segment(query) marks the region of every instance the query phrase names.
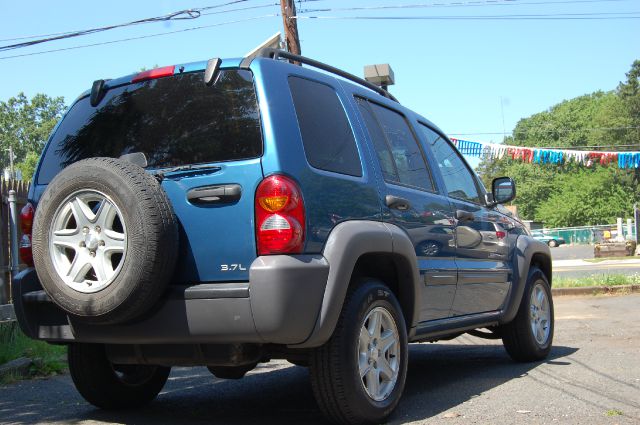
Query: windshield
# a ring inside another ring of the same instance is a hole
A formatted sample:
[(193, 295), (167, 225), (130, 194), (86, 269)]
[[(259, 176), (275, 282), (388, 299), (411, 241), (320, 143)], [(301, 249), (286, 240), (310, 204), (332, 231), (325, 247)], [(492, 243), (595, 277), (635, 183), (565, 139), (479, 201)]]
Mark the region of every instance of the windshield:
[(254, 158), (262, 155), (262, 140), (258, 106), (251, 72), (246, 70), (227, 70), (221, 72), (214, 86), (210, 88), (204, 84), (202, 72), (181, 74), (110, 89), (97, 107), (91, 107), (88, 96), (76, 102), (61, 122), (48, 147), (38, 174), (37, 184), (47, 184), (63, 168), (76, 161), (91, 157), (115, 157), (134, 152), (144, 152), (148, 161), (148, 168), (164, 168), (177, 166)]

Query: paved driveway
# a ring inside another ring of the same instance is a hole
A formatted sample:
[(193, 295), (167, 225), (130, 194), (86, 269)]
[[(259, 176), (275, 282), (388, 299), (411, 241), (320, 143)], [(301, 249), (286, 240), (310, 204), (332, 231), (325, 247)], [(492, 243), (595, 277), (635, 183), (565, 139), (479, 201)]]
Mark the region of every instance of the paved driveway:
[[(604, 424), (640, 423), (640, 294), (616, 297), (559, 297), (556, 301), (557, 326), (554, 350), (549, 360), (543, 363), (519, 364), (511, 362), (499, 344), (467, 336), (434, 344), (418, 344), (411, 347), (409, 376), (403, 400), (390, 423), (478, 424), (549, 423)], [(175, 369), (165, 390), (148, 408), (129, 412), (105, 412), (94, 409), (77, 395), (67, 375), (46, 380), (27, 381), (0, 388), (0, 423), (32, 424), (37, 423), (93, 424), (114, 423), (139, 424), (324, 424), (315, 405), (305, 369), (291, 366), (285, 362), (272, 362), (261, 367), (239, 382), (214, 379), (205, 368)]]

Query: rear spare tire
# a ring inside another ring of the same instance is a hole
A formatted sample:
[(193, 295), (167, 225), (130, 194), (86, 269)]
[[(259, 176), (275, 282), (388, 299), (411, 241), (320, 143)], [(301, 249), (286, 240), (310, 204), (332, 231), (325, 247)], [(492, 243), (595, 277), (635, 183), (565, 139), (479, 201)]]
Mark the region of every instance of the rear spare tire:
[(125, 161), (111, 158), (90, 158), (72, 164), (59, 173), (48, 186), (38, 204), (33, 228), (33, 250), (35, 267), (42, 286), (56, 304), (71, 315), (97, 323), (119, 323), (128, 321), (146, 312), (160, 297), (172, 275), (177, 255), (178, 230), (175, 216), (167, 196), (157, 180), (138, 166)]

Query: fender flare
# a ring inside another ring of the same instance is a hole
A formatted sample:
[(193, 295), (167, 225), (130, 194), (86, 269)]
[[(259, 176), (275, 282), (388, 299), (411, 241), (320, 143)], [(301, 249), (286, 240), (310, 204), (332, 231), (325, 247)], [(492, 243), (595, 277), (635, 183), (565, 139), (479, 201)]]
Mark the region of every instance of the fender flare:
[(354, 220), (340, 223), (331, 231), (323, 250), (323, 255), (329, 264), (329, 272), (322, 303), (313, 331), (309, 337), (304, 343), (290, 346), (294, 348), (310, 348), (319, 346), (325, 343), (332, 335), (341, 313), (354, 268), (359, 258), (366, 254), (374, 254), (387, 253), (403, 260), (404, 264), (401, 271), (404, 284), (403, 289), (407, 292), (407, 287), (411, 289), (410, 293), (402, 299), (413, 303), (410, 322), (408, 319), (409, 333), (415, 327), (419, 311), (420, 295), (421, 288), (416, 255), (409, 237), (397, 226), (382, 222)]
[(500, 320), (500, 324), (505, 324), (511, 322), (517, 314), (522, 298), (532, 263), (537, 261), (542, 262), (541, 266), (550, 283), (552, 282), (552, 262), (550, 249), (548, 245), (527, 235), (521, 235), (517, 239), (512, 261), (513, 271), (513, 282), (505, 304), (505, 308), (502, 316)]

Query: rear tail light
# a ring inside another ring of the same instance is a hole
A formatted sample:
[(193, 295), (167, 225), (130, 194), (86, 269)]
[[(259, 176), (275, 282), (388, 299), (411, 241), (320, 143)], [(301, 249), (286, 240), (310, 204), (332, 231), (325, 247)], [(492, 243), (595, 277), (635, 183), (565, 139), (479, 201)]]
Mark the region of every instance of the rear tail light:
[(506, 232), (502, 231), (496, 231), (496, 237), (499, 239), (504, 239), (506, 236)]
[(29, 266), (33, 266), (33, 260), (31, 238), (32, 229), (35, 213), (35, 209), (31, 203), (27, 203), (22, 209), (20, 215), (20, 224), (23, 235), (19, 243), (19, 254), (22, 262)]
[(148, 80), (174, 75), (175, 66), (167, 66), (165, 67), (157, 68), (141, 72), (136, 75), (132, 78), (132, 83), (135, 83)]
[(23, 263), (29, 266), (34, 266), (32, 250), (31, 236), (26, 234), (22, 236), (22, 237), (19, 243), (19, 256)]
[(258, 255), (264, 255), (286, 253), (299, 253), (303, 250), (305, 229), (305, 213), (303, 200), (299, 187), (294, 181), (287, 177), (279, 175), (274, 175), (266, 178), (261, 182), (256, 191), (255, 205), (256, 217), (256, 235)]

